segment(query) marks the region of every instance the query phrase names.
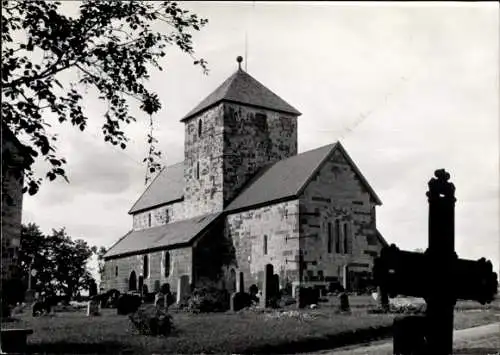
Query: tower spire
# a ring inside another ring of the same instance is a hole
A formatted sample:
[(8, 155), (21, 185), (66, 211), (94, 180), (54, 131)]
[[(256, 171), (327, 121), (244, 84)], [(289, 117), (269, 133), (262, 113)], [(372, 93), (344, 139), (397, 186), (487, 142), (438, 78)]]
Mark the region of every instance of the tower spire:
[(243, 60), (243, 57), (242, 56), (238, 56), (236, 59), (236, 60), (238, 63), (238, 70), (242, 70), (241, 68), (241, 64)]

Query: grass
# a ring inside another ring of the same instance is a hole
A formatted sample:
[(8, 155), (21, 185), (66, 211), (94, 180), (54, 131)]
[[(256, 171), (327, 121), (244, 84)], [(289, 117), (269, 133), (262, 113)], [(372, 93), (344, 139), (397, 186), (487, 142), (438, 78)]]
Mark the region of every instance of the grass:
[[(307, 310), (291, 313), (299, 316), (277, 317), (278, 312), (256, 312), (248, 311), (235, 314), (227, 313), (194, 315), (183, 313), (173, 313), (175, 332), (167, 338), (142, 336), (136, 333), (127, 317), (116, 315), (116, 310), (103, 310), (103, 315), (96, 317), (86, 317), (84, 311), (57, 313), (53, 315), (32, 318), (27, 313), (17, 316), (18, 321), (2, 324), (2, 328), (12, 328), (26, 326), (34, 330), (34, 334), (29, 337), (29, 351), (40, 353), (136, 353), (140, 354), (163, 353), (268, 353), (273, 352), (287, 353), (311, 351), (342, 346), (354, 340), (352, 333), (365, 333), (372, 336), (375, 328), (375, 335), (382, 337), (390, 336), (390, 327), (395, 315), (383, 315), (369, 314), (365, 311), (370, 301), (351, 297), (352, 315), (337, 314), (335, 308), (326, 305), (316, 310)], [(500, 302), (496, 305), (484, 306), (459, 303), (455, 317), (455, 328), (460, 329), (499, 321)], [(330, 305), (335, 305), (333, 299)]]

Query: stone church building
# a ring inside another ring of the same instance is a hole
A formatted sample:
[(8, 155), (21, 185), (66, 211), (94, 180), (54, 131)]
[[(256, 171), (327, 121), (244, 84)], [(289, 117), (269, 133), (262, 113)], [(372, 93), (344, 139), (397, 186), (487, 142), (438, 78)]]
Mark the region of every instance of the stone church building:
[(245, 289), (254, 284), (261, 288), (265, 266), (270, 263), (279, 277), (281, 287), (304, 285), (325, 285), (338, 282), (349, 289), (356, 288), (362, 278), (370, 273), (374, 258), (386, 242), (376, 229), (376, 208), (381, 202), (339, 141), (298, 155), (297, 122), (300, 112), (240, 68), (180, 121), (185, 125), (184, 161), (164, 168), (150, 184), (129, 211), (133, 221), (133, 228), (107, 251), (101, 286), (103, 290), (116, 289), (122, 292), (147, 287), (150, 293), (167, 281), (175, 289), (180, 277), (188, 278), (192, 287), (211, 281), (232, 292), (236, 287), (236, 281), (243, 277)]

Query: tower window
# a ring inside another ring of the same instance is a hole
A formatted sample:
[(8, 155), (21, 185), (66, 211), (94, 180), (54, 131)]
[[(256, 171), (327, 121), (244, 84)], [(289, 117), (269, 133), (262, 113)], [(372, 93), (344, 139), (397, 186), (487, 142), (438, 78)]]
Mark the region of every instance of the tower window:
[(165, 209), (165, 223), (168, 223), (170, 219), (169, 210), (170, 209)]
[(200, 166), (198, 161), (196, 164), (195, 173), (196, 180), (197, 179), (201, 178), (200, 177)]
[(148, 213), (148, 227), (151, 227), (152, 219), (151, 213)]
[(198, 137), (201, 137), (202, 133), (202, 122), (201, 118), (198, 122)]
[(118, 275), (118, 266), (116, 266), (115, 269), (115, 277), (119, 276)]
[(268, 251), (268, 236), (266, 235), (264, 235), (263, 240), (263, 251), (264, 255), (267, 255)]

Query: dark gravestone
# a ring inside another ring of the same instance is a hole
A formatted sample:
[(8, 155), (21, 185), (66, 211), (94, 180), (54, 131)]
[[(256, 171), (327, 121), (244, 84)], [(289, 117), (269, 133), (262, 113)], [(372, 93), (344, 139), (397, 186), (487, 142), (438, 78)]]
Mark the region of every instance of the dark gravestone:
[(340, 307), (340, 311), (343, 312), (350, 312), (349, 298), (348, 297), (347, 293), (343, 292), (339, 295)]
[(250, 294), (249, 294), (242, 292), (236, 292), (231, 295), (230, 306), (230, 310), (234, 312), (238, 311), (242, 309), (250, 306), (252, 301)]
[(97, 285), (95, 281), (96, 280), (91, 280), (89, 284), (89, 296), (92, 297), (97, 295)]
[(270, 302), (274, 292), (273, 280), (274, 280), (273, 276), (274, 274), (273, 265), (269, 264), (267, 264), (265, 268), (264, 274), (264, 278), (262, 284), (262, 297), (260, 301), (261, 305), (261, 306), (265, 308), (270, 306)]
[(244, 284), (244, 273), (242, 272), (240, 272), (237, 284), (237, 292), (242, 293), (246, 292), (245, 291)]
[[(429, 182), (429, 190), (427, 194), (429, 205), (429, 234), (428, 238), (429, 246), (425, 253), (401, 251), (394, 245), (382, 249), (380, 257), (376, 259), (373, 272), (375, 280), (378, 286), (392, 298), (399, 294), (424, 298), (426, 302), (426, 318), (425, 337), (427, 344), (427, 354), (446, 355), (453, 353), (453, 318), (454, 306), (457, 299), (478, 301), (483, 304), (491, 302), (497, 292), (497, 275), (493, 272), (491, 263), (483, 258), (477, 261), (458, 259), (454, 249), (454, 226), (455, 188), (453, 184), (448, 182), (450, 175), (443, 170), (437, 170), (434, 177)], [(406, 338), (406, 327), (402, 327), (394, 336), (394, 354), (404, 354), (400, 348)]]

